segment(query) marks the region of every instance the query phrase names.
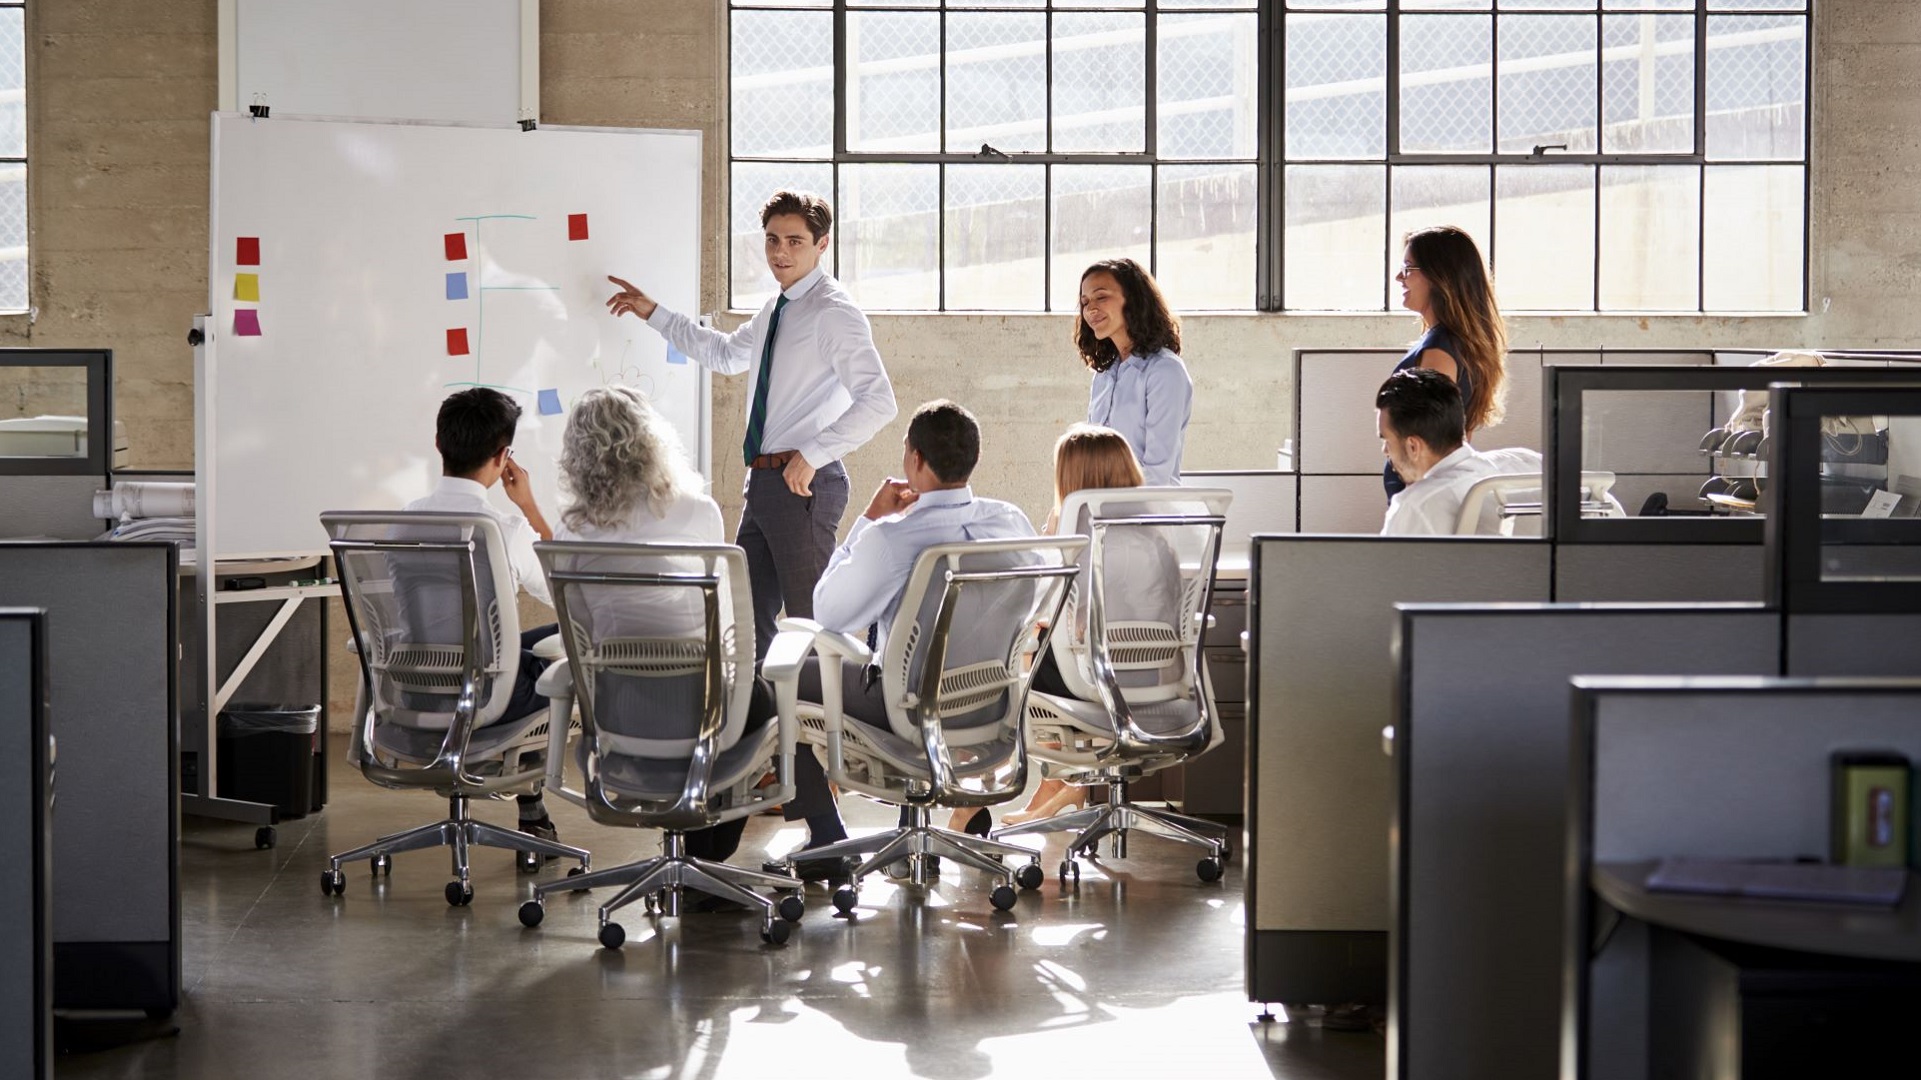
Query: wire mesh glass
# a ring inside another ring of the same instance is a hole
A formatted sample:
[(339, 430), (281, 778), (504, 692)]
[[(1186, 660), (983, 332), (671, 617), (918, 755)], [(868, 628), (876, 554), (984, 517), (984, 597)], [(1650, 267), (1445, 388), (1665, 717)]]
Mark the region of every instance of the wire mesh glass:
[(1693, 166), (1633, 166), (1603, 166), (1600, 170), (1600, 306), (1601, 310), (1652, 311), (1697, 310), (1700, 261), (1700, 169)]
[(1047, 33), (1044, 13), (964, 12), (949, 13), (946, 23), (946, 148), (954, 152), (976, 151), (984, 144), (1004, 152), (1044, 151), (1047, 147)]
[(1596, 108), (1596, 20), (1590, 16), (1503, 15), (1498, 18), (1498, 151), (1505, 153), (1530, 153), (1534, 147), (1559, 146), (1562, 152), (1593, 153), (1598, 143)]
[(1378, 165), (1290, 165), (1285, 169), (1284, 230), (1284, 298), (1286, 307), (1311, 310), (1381, 310), (1386, 289), (1386, 168)]
[(1300, 14), (1287, 16), (1285, 50), (1286, 92), (1284, 139), (1289, 160), (1328, 158), (1381, 158), (1386, 152), (1386, 19), (1377, 15)]
[(1602, 76), (1603, 150), (1609, 153), (1690, 153), (1694, 150), (1695, 46), (1695, 21), (1693, 17), (1643, 14), (1605, 16), (1602, 21)]
[(1044, 274), (1046, 199), (1046, 168), (1036, 165), (988, 165), (947, 165), (945, 197), (942, 210), (946, 307), (951, 310), (1040, 310), (1045, 302)]
[(1259, 71), (1257, 22), (1255, 14), (1166, 15), (1157, 22), (1157, 92), (1158, 154), (1161, 158), (1255, 158), (1257, 149)]
[(1492, 148), (1492, 19), (1478, 15), (1409, 15), (1401, 18), (1400, 109), (1400, 150), (1404, 153), (1488, 153)]
[(1051, 244), (1053, 255), (1049, 297), (1054, 311), (1074, 311), (1077, 306), (1081, 272), (1097, 260), (1128, 257), (1151, 269), (1152, 171), (1149, 166), (1121, 165), (1064, 165), (1051, 167)]
[[(826, 163), (803, 163), (733, 161), (730, 180), (729, 253), (731, 306), (741, 309), (755, 309), (773, 298), (778, 287), (766, 265), (764, 235), (759, 213), (773, 193), (785, 189), (811, 192), (833, 200), (835, 192), (833, 166)], [(831, 245), (822, 263), (831, 269), (837, 245)]]
[(1119, 12), (1063, 12), (1053, 16), (1053, 83), (1050, 91), (1053, 113), (1052, 149), (1058, 152), (1139, 152), (1146, 149), (1146, 93), (1145, 16)]
[(1595, 195), (1595, 168), (1584, 165), (1505, 165), (1495, 167), (1495, 237), (1491, 259), (1498, 302), (1504, 311), (1555, 311), (1590, 310), (1594, 305)]
[(843, 107), (847, 149), (868, 152), (932, 152), (941, 149), (940, 17), (934, 13), (862, 12), (847, 14), (845, 51), (848, 67), (843, 78)]
[(934, 308), (939, 306), (940, 166), (931, 164), (865, 164), (840, 167), (836, 230), (839, 248), (838, 277), (863, 308), (892, 309)]
[(1795, 15), (1777, 16), (1713, 16), (1708, 19), (1706, 90), (1708, 156), (1714, 160), (1798, 160), (1805, 155), (1806, 56), (1806, 19)]
[(830, 13), (744, 10), (732, 14), (730, 40), (730, 133), (734, 157), (830, 157), (833, 149), (833, 25)]
[(1170, 305), (1177, 310), (1250, 309), (1255, 301), (1258, 207), (1256, 165), (1223, 163), (1211, 164), (1163, 165), (1156, 170), (1157, 225), (1155, 263), (1157, 280)]

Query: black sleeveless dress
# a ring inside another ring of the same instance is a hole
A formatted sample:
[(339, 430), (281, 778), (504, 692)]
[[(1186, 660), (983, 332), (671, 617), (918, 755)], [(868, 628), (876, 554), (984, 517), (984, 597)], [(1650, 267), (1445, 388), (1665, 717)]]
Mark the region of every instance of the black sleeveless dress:
[[(1395, 372), (1419, 366), (1421, 355), (1429, 349), (1439, 349), (1455, 359), (1457, 384), (1464, 402), (1472, 395), (1472, 379), (1465, 366), (1461, 364), (1459, 349), (1451, 333), (1444, 326), (1436, 325), (1428, 330), (1395, 367)], [(1384, 466), (1383, 475), (1384, 486), (1389, 499), (1406, 486), (1390, 462)]]

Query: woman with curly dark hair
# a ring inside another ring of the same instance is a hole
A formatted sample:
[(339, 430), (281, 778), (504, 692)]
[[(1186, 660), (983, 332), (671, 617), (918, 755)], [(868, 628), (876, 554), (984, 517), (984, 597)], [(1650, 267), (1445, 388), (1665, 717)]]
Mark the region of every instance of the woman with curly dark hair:
[[(1455, 226), (1435, 226), (1408, 234), (1401, 268), (1394, 278), (1401, 286), (1401, 305), (1422, 317), (1423, 333), (1394, 370), (1416, 367), (1435, 369), (1455, 382), (1463, 399), (1467, 436), (1499, 423), (1504, 414), (1506, 330), (1486, 267), (1471, 236)], [(1384, 485), (1390, 498), (1406, 485), (1390, 462), (1384, 470)]]
[(1083, 362), (1094, 372), (1086, 421), (1119, 431), (1136, 454), (1148, 485), (1178, 485), (1186, 425), (1191, 417), (1192, 384), (1180, 354), (1180, 321), (1169, 309), (1151, 275), (1131, 258), (1096, 262), (1082, 274), (1074, 341)]

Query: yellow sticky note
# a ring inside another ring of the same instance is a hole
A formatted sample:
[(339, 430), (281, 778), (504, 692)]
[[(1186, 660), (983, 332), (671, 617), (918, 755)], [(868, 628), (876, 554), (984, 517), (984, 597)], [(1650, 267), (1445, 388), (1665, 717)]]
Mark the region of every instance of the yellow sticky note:
[(247, 273), (239, 273), (235, 275), (234, 300), (259, 302), (259, 283), (257, 274)]

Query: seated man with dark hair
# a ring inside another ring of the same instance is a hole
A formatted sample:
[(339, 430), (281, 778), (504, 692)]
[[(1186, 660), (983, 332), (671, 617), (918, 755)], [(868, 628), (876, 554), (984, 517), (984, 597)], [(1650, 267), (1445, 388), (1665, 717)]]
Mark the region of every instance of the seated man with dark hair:
[[(980, 452), (980, 428), (972, 413), (954, 402), (938, 399), (922, 405), (913, 413), (904, 440), (903, 477), (885, 479), (832, 557), (813, 594), (814, 619), (828, 629), (863, 638), (875, 627), (875, 655), (884, 647), (884, 635), (894, 619), (914, 565), (923, 551), (936, 545), (976, 540), (1034, 537), (1030, 521), (1018, 507), (1004, 501), (975, 497), (968, 484)], [(845, 830), (817, 757), (804, 749), (796, 758), (797, 797), (784, 808), (788, 820), (805, 819), (809, 826), (809, 848), (845, 839)], [(889, 722), (877, 669), (844, 671), (844, 715), (883, 727)], [(802, 676), (799, 690), (802, 700), (821, 701), (821, 682), (813, 661)], [(803, 862), (797, 868), (804, 878), (834, 877), (845, 872), (840, 865)]]
[[(522, 409), (515, 401), (493, 388), (477, 387), (450, 394), (437, 413), (435, 443), (444, 469), (434, 493), (406, 504), (404, 510), (487, 515), (496, 521), (511, 564), (512, 578), (521, 590), (545, 604), (553, 602), (533, 548), (534, 540), (552, 540), (552, 532), (534, 497), (528, 474), (513, 458), (511, 448)], [(550, 662), (531, 651), (536, 643), (557, 633), (556, 624), (524, 630), (520, 640), (521, 656), (511, 700), (499, 723), (520, 719), (546, 707), (549, 701), (536, 692), (536, 682)], [(518, 796), (520, 830), (554, 840), (556, 832), (539, 793)], [(502, 512), (491, 503), (487, 493), (497, 481), (520, 514)], [(499, 597), (500, 604), (515, 603), (514, 597)]]
[(1395, 372), (1382, 386), (1376, 399), (1378, 431), (1388, 460), (1408, 486), (1392, 497), (1382, 529), (1382, 535), (1454, 535), (1465, 496), (1476, 482), (1501, 470), (1464, 441), (1464, 407), (1459, 389), (1451, 378), (1432, 369), (1410, 368)]

